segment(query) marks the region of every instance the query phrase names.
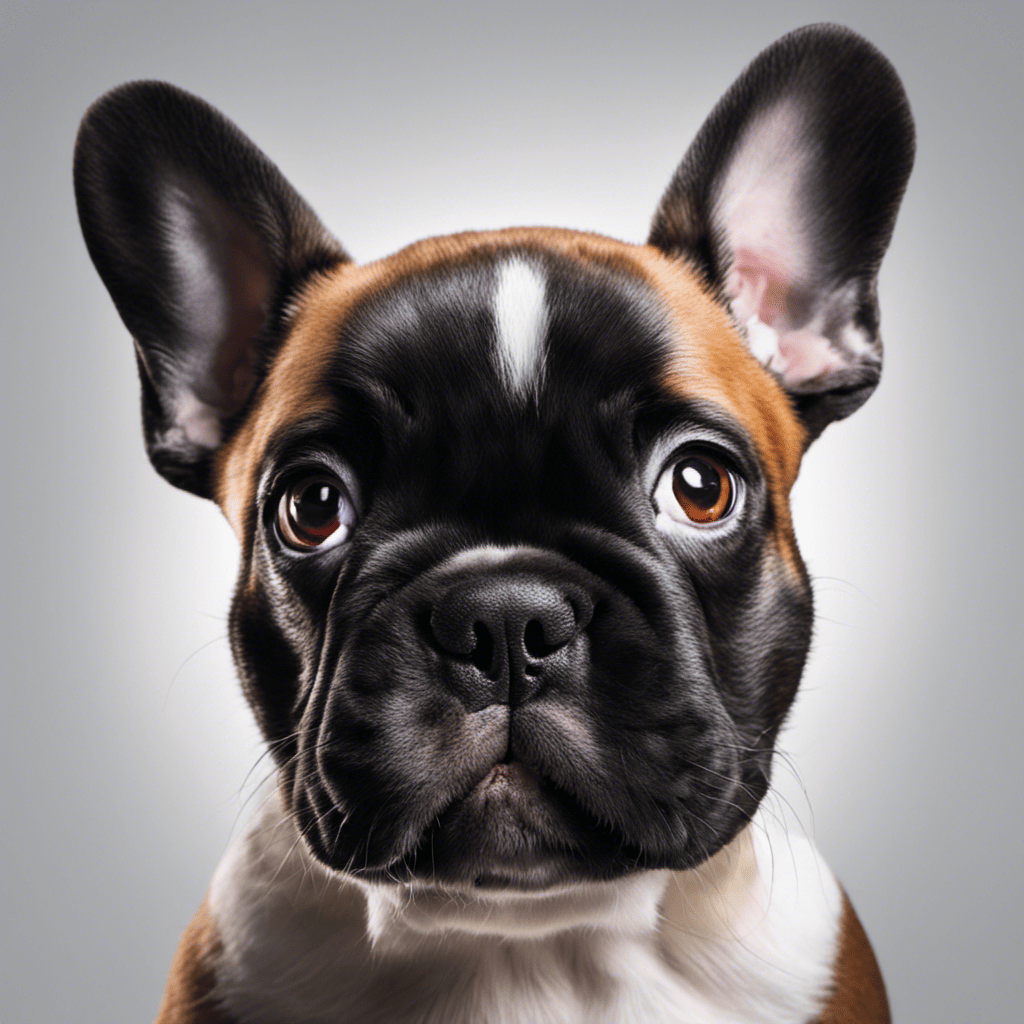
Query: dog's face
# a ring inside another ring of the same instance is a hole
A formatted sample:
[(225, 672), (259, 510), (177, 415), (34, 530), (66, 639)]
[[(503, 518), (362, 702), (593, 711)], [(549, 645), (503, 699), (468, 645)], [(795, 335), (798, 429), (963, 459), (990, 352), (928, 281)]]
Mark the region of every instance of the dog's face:
[(236, 656), (270, 741), (279, 743), (286, 788), (312, 850), (327, 863), (377, 877), (415, 875), (490, 884), (547, 884), (556, 879), (605, 876), (644, 866), (695, 864), (733, 835), (765, 792), (772, 739), (796, 686), (810, 630), (811, 598), (790, 530), (787, 499), (805, 435), (783, 391), (751, 358), (722, 310), (696, 285), (692, 272), (646, 249), (573, 233), (518, 231), (425, 243), (370, 268), (341, 268), (308, 285), (258, 404), (226, 449), (216, 470), (218, 495), (247, 541), (246, 565), (231, 616)]
[(646, 246), (550, 228), (469, 234), (422, 242), (378, 263), (355, 266), (268, 160), (212, 108), (170, 86), (141, 82), (109, 93), (86, 115), (75, 156), (78, 206), (89, 250), (138, 346), (147, 444), (155, 466), (176, 484), (218, 500), (240, 537), (244, 557), (230, 621), (233, 649), (247, 695), (280, 768), (282, 792), (309, 848), (324, 864), (374, 882), (420, 880), (465, 887), (541, 888), (660, 867), (693, 867), (722, 847), (749, 819), (768, 787), (774, 739), (795, 694), (811, 635), (812, 595), (792, 532), (787, 498), (806, 445), (831, 421), (856, 409), (876, 385), (882, 363), (874, 282), (912, 161), (913, 137), (907, 102), (892, 68), (868, 44), (842, 29), (814, 28), (786, 37), (755, 60), (710, 116), (664, 196)]

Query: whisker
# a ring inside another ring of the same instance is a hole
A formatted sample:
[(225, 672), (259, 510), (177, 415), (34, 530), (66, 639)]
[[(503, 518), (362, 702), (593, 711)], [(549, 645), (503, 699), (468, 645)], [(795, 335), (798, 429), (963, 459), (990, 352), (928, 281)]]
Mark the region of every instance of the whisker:
[(194, 658), (207, 649), (215, 644), (230, 640), (228, 635), (224, 634), (204, 643), (190, 654), (181, 664), (175, 672), (171, 679), (164, 696), (161, 711), (165, 712), (173, 689), (182, 672)]

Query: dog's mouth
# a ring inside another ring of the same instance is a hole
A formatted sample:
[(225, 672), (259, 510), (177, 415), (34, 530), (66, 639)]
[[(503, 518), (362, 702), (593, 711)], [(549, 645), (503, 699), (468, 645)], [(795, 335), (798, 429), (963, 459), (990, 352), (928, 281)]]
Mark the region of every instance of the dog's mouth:
[[(665, 773), (658, 762), (623, 761), (624, 772), (610, 771), (606, 759), (582, 757), (551, 728), (560, 718), (538, 700), (533, 722), (510, 722), (499, 707), (480, 712), (472, 744), (475, 763), (459, 762), (449, 750), (441, 763), (433, 756), (423, 758), (422, 771), (397, 790), (392, 786), (347, 808), (330, 792), (338, 776), (323, 770), (294, 780), (292, 809), (308, 850), (325, 866), (373, 884), (425, 885), (463, 892), (483, 891), (538, 892), (589, 881), (609, 881), (649, 869), (694, 867), (727, 842), (759, 803), (759, 795), (742, 781), (738, 766), (721, 757), (714, 772)], [(749, 810), (737, 802), (736, 795), (748, 798)], [(335, 766), (325, 759), (324, 770)], [(709, 791), (709, 778), (718, 788)]]
[(611, 831), (592, 819), (572, 796), (540, 770), (518, 759), (497, 763), (463, 795), (455, 799), (434, 818), (414, 848), (381, 871), (364, 874), (367, 880), (424, 882), (474, 890), (541, 891), (569, 882), (616, 877), (625, 872), (614, 864), (624, 860), (635, 867), (644, 859), (640, 850), (612, 837)]

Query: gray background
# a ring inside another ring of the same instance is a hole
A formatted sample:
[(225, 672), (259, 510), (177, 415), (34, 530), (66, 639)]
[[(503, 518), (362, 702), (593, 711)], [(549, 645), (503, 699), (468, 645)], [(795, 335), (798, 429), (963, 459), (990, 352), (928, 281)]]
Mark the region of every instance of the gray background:
[(266, 763), (244, 781), (261, 748), (230, 668), (223, 623), (236, 564), (235, 540), (214, 507), (165, 485), (148, 467), (141, 444), (132, 346), (84, 252), (73, 207), (69, 165), (77, 119), (106, 88), (135, 77), (162, 77), (200, 94), (225, 111), (273, 157), (358, 259), (378, 257), (422, 235), (519, 223), (562, 224), (640, 241), (659, 195), (700, 121), (746, 62), (781, 33), (817, 19), (845, 22), (878, 44), (902, 74), (919, 123), (918, 162), (880, 283), (887, 361), (881, 389), (855, 418), (830, 429), (809, 454), (794, 495), (798, 535), (817, 584), (820, 620), (803, 692), (783, 742), (806, 790), (780, 765), (780, 789), (849, 889), (880, 955), (899, 1022), (1020, 1020), (1021, 908), (1021, 245), (1021, 5), (762, 3), (447, 6), (121, 3), (2, 5), (2, 33), (4, 546), (3, 813), (2, 1019), (6, 1022), (130, 1022), (153, 1016), (173, 949)]

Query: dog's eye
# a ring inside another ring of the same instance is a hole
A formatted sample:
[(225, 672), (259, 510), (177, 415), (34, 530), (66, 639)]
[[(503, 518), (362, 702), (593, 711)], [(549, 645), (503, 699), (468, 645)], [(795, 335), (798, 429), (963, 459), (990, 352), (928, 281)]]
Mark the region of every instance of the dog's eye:
[(735, 477), (721, 462), (705, 451), (699, 450), (685, 453), (666, 469), (656, 488), (655, 501), (659, 511), (665, 513), (677, 522), (710, 525), (727, 517), (736, 506), (737, 486)]
[(335, 477), (319, 474), (304, 477), (289, 487), (281, 497), (278, 508), (277, 521), (279, 532), (285, 543), (294, 549), (306, 551), (333, 547), (346, 539), (355, 520), (355, 513), (352, 501), (345, 486)]
[(672, 477), (672, 493), (680, 507), (689, 519), (698, 523), (718, 522), (728, 511), (732, 502), (732, 487), (728, 472), (716, 461), (705, 455), (689, 455), (675, 464)]

